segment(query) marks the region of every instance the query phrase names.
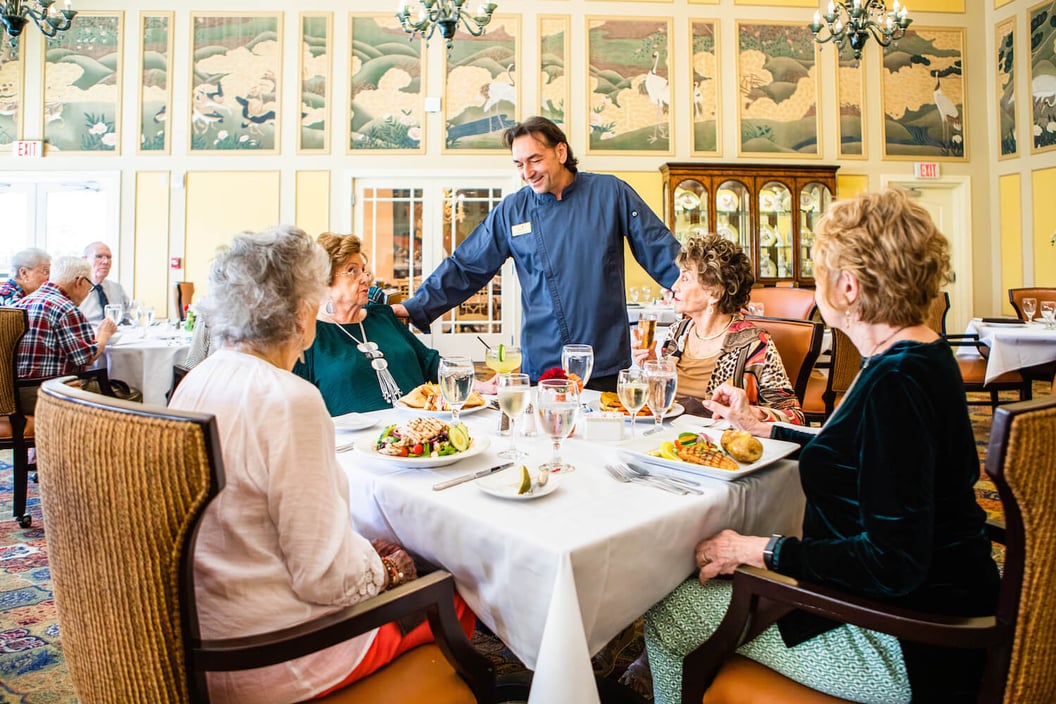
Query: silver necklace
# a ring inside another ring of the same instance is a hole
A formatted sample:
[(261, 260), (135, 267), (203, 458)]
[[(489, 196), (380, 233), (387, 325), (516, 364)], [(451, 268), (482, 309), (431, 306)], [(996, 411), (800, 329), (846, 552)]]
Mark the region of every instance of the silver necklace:
[(375, 370), (382, 395), (386, 402), (394, 406), (396, 401), (403, 395), (401, 391), (388, 369), (388, 364), (376, 342), (368, 341), (362, 321), (357, 322), (363, 339), (359, 340), (340, 323), (334, 321), (335, 326), (353, 341), (356, 345), (356, 349), (363, 354), (370, 362), (371, 367)]
[(714, 334), (706, 336), (701, 336), (698, 331), (696, 323), (693, 324), (693, 332), (699, 341), (707, 341), (715, 339), (725, 334), (734, 321), (734, 316), (731, 316), (727, 324), (718, 332)]
[(901, 332), (905, 330), (908, 326), (902, 326), (874, 345), (869, 355), (864, 360), (862, 368), (864, 370), (868, 367), (872, 359), (876, 354), (877, 350)]

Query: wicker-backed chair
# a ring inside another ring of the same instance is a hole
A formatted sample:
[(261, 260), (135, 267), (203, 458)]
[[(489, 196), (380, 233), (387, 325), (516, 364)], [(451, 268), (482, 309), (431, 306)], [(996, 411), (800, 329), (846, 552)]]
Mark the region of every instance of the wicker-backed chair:
[(831, 363), (826, 376), (815, 370), (809, 377), (802, 403), (803, 413), (809, 423), (824, 422), (839, 404), (844, 394), (850, 387), (858, 373), (862, 360), (861, 355), (850, 339), (840, 330), (832, 328), (832, 344)]
[(494, 676), (488, 661), (475, 651), (460, 627), (453, 607), (453, 577), (444, 571), (434, 572), (349, 608), (282, 631), (220, 641), (200, 639), (194, 593), (192, 556), (202, 513), (223, 487), (224, 475), (216, 422), (211, 415), (176, 411), (103, 397), (52, 380), (43, 385), (37, 408), (38, 442), (42, 501), (48, 537), (49, 559), (63, 636), (63, 650), (79, 700), (85, 704), (123, 702), (207, 702), (206, 671), (249, 669), (282, 662), (314, 652), (406, 615), (425, 612), (438, 641), (409, 652), (375, 674), (317, 702), (491, 702), (494, 695)]
[(750, 303), (763, 303), (765, 316), (770, 317), (790, 319), (809, 320), (813, 317), (817, 309), (814, 289), (810, 289), (790, 287), (763, 287), (752, 289)]
[[(711, 639), (684, 659), (683, 702), (722, 701), (721, 692), (737, 691), (737, 702), (843, 702), (808, 689), (759, 664), (743, 658), (726, 660), (739, 644), (763, 630), (773, 619), (758, 619), (757, 608), (761, 600), (897, 636), (910, 641), (950, 647), (985, 648), (988, 654), (978, 701), (984, 704), (1056, 701), (1056, 610), (1047, 607), (1056, 597), (1056, 575), (1051, 568), (1051, 557), (1056, 549), (1056, 514), (1051, 509), (1056, 500), (1056, 395), (1002, 406), (995, 411), (985, 469), (999, 491), (1005, 515), (1004, 526), (991, 526), (991, 537), (1007, 546), (996, 613), (992, 616), (971, 618), (935, 617), (889, 606), (755, 568), (740, 567), (734, 575), (733, 597), (725, 618)], [(762, 698), (753, 698), (758, 683), (767, 685)]]
[(755, 325), (767, 331), (773, 339), (797, 397), (802, 405), (805, 397), (808, 383), (815, 363), (820, 353), (823, 336), (823, 325), (812, 321), (763, 317), (748, 317)]
[(33, 416), (25, 414), (22, 398), (22, 386), (18, 382), (16, 374), (16, 353), (17, 347), (28, 326), (26, 310), (14, 308), (0, 308), (0, 449), (13, 449), (13, 515), (21, 527), (28, 528), (32, 520), (26, 509), (28, 478), (31, 467), (29, 460), (29, 448), (34, 447), (35, 425)]

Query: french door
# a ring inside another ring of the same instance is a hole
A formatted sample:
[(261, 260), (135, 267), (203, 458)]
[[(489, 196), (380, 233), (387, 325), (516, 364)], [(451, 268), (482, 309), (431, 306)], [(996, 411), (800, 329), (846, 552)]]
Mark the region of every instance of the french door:
[[(509, 177), (460, 178), (417, 176), (413, 178), (356, 179), (354, 183), (354, 231), (360, 235), (377, 280), (390, 291), (390, 300), (400, 300), (413, 294), (428, 275), (461, 244), (515, 185)], [(418, 331), (424, 342), (444, 355), (463, 354), (480, 361), (484, 356), (484, 345), (510, 344), (516, 337), (520, 322), (519, 291), (512, 261), (507, 261), (493, 278), (464, 302), (442, 315), (426, 330)]]

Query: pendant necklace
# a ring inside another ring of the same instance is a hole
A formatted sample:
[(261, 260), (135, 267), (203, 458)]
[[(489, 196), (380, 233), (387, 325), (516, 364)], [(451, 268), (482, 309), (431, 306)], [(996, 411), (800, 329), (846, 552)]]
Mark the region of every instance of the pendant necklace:
[(701, 336), (698, 330), (698, 326), (694, 322), (693, 328), (694, 336), (701, 341), (707, 341), (715, 339), (725, 334), (734, 321), (735, 317), (732, 314), (727, 324), (718, 332), (707, 336)]
[(872, 359), (876, 354), (877, 350), (901, 332), (905, 330), (908, 326), (902, 326), (874, 345), (869, 355), (865, 358), (862, 366), (862, 370), (867, 369)]
[(376, 343), (368, 340), (362, 321), (357, 322), (363, 339), (359, 340), (352, 333), (345, 329), (343, 324), (334, 321), (335, 326), (340, 330), (356, 344), (356, 349), (363, 354), (370, 362), (370, 366), (375, 370), (382, 395), (386, 402), (393, 406), (403, 394), (388, 369), (388, 364)]

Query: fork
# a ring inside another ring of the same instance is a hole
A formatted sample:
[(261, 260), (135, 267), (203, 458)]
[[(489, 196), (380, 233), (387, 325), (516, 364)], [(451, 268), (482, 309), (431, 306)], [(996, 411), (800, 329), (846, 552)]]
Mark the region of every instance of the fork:
[(661, 475), (653, 473), (643, 467), (641, 467), (627, 463), (622, 465), (629, 471), (641, 477), (651, 479), (661, 484), (666, 483), (678, 488), (683, 489), (688, 493), (700, 495), (704, 492), (699, 489), (699, 484), (689, 480), (667, 475)]
[(673, 493), (683, 495), (689, 493), (686, 488), (678, 487), (673, 484), (668, 484), (655, 481), (655, 477), (648, 478), (637, 475), (628, 471), (619, 465), (608, 464), (604, 467), (610, 475), (615, 479), (623, 483), (638, 483), (658, 488)]

